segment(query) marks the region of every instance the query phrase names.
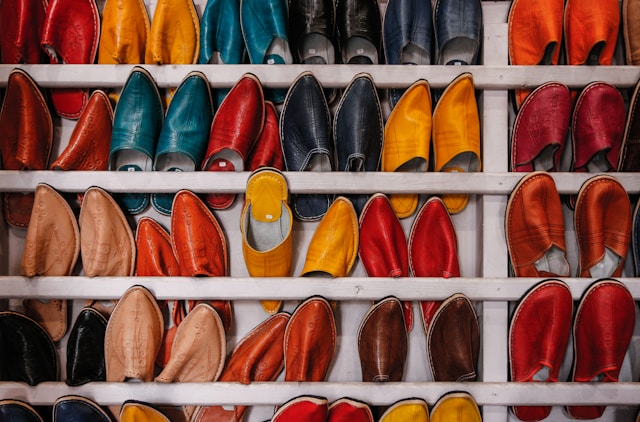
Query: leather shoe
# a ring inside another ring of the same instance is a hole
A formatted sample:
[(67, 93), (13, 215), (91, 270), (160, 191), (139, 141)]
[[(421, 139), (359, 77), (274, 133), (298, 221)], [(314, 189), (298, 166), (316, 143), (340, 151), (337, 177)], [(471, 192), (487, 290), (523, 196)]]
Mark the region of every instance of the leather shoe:
[(123, 403), (119, 416), (119, 422), (138, 422), (142, 421), (147, 422), (171, 422), (169, 418), (160, 410), (151, 404), (132, 400), (128, 400)]
[(357, 339), (363, 382), (402, 382), (406, 361), (408, 346), (408, 335), (406, 330), (401, 301), (394, 297), (387, 297), (372, 305), (363, 318), (358, 331)]
[(472, 396), (465, 392), (452, 392), (444, 395), (437, 401), (432, 409), (430, 419), (431, 422), (446, 422), (452, 420), (463, 420), (467, 422), (482, 422), (482, 417), (478, 405)]
[(635, 275), (637, 278), (640, 273), (640, 206), (640, 202), (638, 202), (635, 207), (633, 215), (632, 236), (632, 251), (634, 263)]
[(271, 167), (283, 171), (284, 169), (284, 159), (280, 139), (279, 117), (275, 105), (270, 101), (265, 101), (265, 118), (262, 131), (252, 150), (250, 151), (246, 166), (248, 170), (252, 172), (262, 167)]
[[(240, 172), (245, 170), (245, 163), (250, 151), (259, 138), (262, 131), (265, 118), (265, 104), (262, 86), (258, 78), (252, 74), (247, 73), (242, 76), (229, 92), (216, 112), (211, 125), (206, 152), (200, 168), (204, 171), (236, 171)], [(225, 209), (231, 206), (235, 199), (236, 194), (207, 194), (205, 200), (208, 206), (214, 209)]]
[(291, 49), (296, 63), (307, 64), (335, 64), (338, 50), (335, 44), (335, 7), (332, 0), (290, 0), (288, 9), (289, 37), (291, 44)]
[(506, 209), (505, 229), (511, 265), (515, 277), (569, 277), (570, 269), (566, 254), (566, 247), (564, 227), (564, 220), (560, 198), (553, 179), (548, 173), (537, 171), (525, 175), (514, 188), (509, 198)]
[(627, 114), (625, 127), (617, 170), (620, 172), (640, 172), (640, 138), (640, 116), (639, 112), (640, 92), (640, 79), (634, 87), (632, 95), (629, 101), (629, 105)]
[(429, 412), (427, 404), (423, 399), (417, 398), (409, 398), (400, 400), (391, 405), (380, 417), (379, 422), (409, 421), (416, 422), (429, 422)]
[(53, 407), (53, 422), (61, 421), (88, 422), (111, 422), (109, 415), (94, 401), (82, 396), (74, 395), (65, 395), (55, 400)]
[[(573, 327), (574, 349), (575, 354), (570, 382), (617, 382), (623, 362), (633, 334), (636, 317), (634, 299), (625, 285), (618, 281), (611, 279), (600, 279), (593, 283), (585, 292), (578, 306)], [(605, 406), (567, 406), (567, 413), (574, 419), (593, 419), (601, 417), (605, 410)]]
[[(151, 27), (146, 46), (145, 59), (146, 64), (194, 64), (198, 63), (200, 33), (200, 20), (194, 4), (192, 0), (169, 0), (158, 3), (154, 11)], [(194, 110), (199, 108), (193, 105)]]
[[(22, 69), (16, 68), (11, 71), (8, 78), (6, 90), (0, 113), (0, 150), (2, 157), (2, 165), (4, 170), (46, 170), (52, 148), (53, 136), (53, 122), (45, 99), (39, 87), (29, 74)], [(29, 222), (33, 205), (34, 193), (4, 193), (4, 215), (6, 223), (13, 227), (26, 228)]]
[(380, 10), (377, 0), (338, 0), (336, 4), (337, 32), (342, 63), (349, 64), (378, 64), (380, 60), (382, 32)]
[(43, 422), (43, 419), (36, 409), (29, 404), (20, 400), (10, 399), (0, 400), (0, 420), (3, 420), (15, 422)]
[(482, 6), (480, 0), (435, 0), (433, 7), (435, 39), (437, 58), (437, 65), (473, 65), (478, 64), (478, 54), (481, 46), (482, 18)]
[(271, 419), (271, 422), (295, 422), (299, 421), (312, 422), (323, 422), (327, 421), (328, 409), (328, 402), (326, 398), (322, 397), (304, 395), (292, 399), (280, 406)]
[(333, 359), (336, 347), (336, 326), (333, 311), (328, 301), (322, 297), (314, 296), (299, 304), (294, 311), (286, 327), (284, 339), (285, 373), (284, 380), (300, 382), (319, 382), (324, 381)]
[(150, 20), (143, 0), (129, 0), (125, 1), (105, 0), (102, 12), (101, 30), (98, 51), (98, 64), (140, 64), (145, 63), (145, 52), (147, 40), (150, 32)]
[(621, 277), (625, 264), (632, 228), (632, 212), (629, 198), (623, 186), (612, 176), (605, 174), (599, 174), (587, 180), (579, 190), (574, 215), (575, 231), (578, 245), (579, 261), (578, 276), (599, 278), (610, 277)]
[(429, 363), (434, 381), (448, 381), (453, 382), (474, 381), (477, 376), (477, 366), (480, 344), (478, 319), (472, 303), (465, 295), (458, 293), (446, 299), (436, 311), (426, 333), (427, 341), (427, 351)]
[(636, 1), (632, 0), (627, 0), (622, 3), (622, 20), (621, 22), (624, 40), (626, 64), (636, 66), (640, 64), (640, 26), (636, 17), (638, 16), (640, 4)]
[[(573, 310), (573, 299), (568, 286), (562, 281), (555, 279), (547, 279), (537, 284), (522, 297), (513, 313), (509, 328), (509, 350), (510, 380), (516, 382), (558, 382), (559, 373), (571, 333)], [(517, 418), (522, 421), (539, 421), (546, 418), (551, 413), (551, 406), (513, 406), (512, 409)]]
[(77, 386), (92, 382), (106, 381), (106, 374), (104, 354), (104, 342), (107, 323), (107, 318), (102, 314), (89, 306), (81, 310), (71, 330), (67, 341), (66, 380), (67, 385), (73, 386)]
[(39, 0), (4, 0), (0, 5), (0, 25), (3, 29), (0, 35), (0, 64), (35, 64), (44, 63), (44, 53), (40, 47), (40, 38), (44, 25), (46, 14), (47, 3)]
[(138, 221), (135, 238), (136, 250), (136, 260), (135, 271), (137, 276), (153, 276), (176, 277), (181, 275), (180, 267), (172, 247), (171, 238), (167, 232), (155, 219), (145, 216)]
[(515, 120), (511, 143), (511, 171), (518, 172), (547, 171), (558, 171), (567, 136), (571, 114), (572, 104), (571, 96), (567, 86), (557, 82), (547, 82), (534, 90), (523, 102)]
[(329, 422), (374, 422), (372, 411), (367, 403), (357, 400), (345, 397), (346, 398), (341, 398), (329, 404), (327, 420)]
[(617, 43), (620, 21), (620, 10), (619, 3), (615, 0), (605, 0), (594, 4), (587, 0), (568, 0), (565, 7), (564, 20), (564, 26), (565, 46), (568, 65), (611, 65)]

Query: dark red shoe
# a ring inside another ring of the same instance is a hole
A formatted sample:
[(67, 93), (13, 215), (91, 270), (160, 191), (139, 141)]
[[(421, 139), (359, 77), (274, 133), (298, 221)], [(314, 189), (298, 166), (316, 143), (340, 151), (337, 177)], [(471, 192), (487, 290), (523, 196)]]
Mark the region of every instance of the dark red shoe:
[(0, 41), (0, 63), (7, 64), (32, 64), (45, 63), (45, 55), (40, 46), (40, 38), (45, 20), (47, 5), (47, 1), (39, 0), (3, 0), (0, 4)]

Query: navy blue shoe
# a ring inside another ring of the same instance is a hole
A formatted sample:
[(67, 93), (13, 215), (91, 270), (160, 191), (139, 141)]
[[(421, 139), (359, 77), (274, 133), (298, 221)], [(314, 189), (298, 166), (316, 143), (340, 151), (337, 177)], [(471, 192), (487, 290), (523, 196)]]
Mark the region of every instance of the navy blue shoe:
[(337, 0), (336, 6), (337, 26), (339, 44), (342, 62), (346, 64), (378, 64), (380, 60), (382, 35), (380, 9), (377, 0)]
[(482, 13), (481, 0), (436, 0), (433, 8), (437, 61), (437, 65), (473, 65), (478, 64), (478, 54), (480, 49), (482, 24)]
[(72, 395), (59, 397), (55, 402), (53, 408), (53, 422), (64, 422), (68, 421), (79, 422), (112, 422), (107, 413), (96, 403), (84, 397)]
[(43, 419), (33, 406), (20, 400), (5, 399), (0, 401), (0, 421), (17, 422), (43, 422)]

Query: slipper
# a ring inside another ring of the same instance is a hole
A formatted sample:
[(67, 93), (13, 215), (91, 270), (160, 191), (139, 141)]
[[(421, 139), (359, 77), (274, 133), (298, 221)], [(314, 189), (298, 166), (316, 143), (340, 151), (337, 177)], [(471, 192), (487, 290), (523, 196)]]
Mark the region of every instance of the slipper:
[(442, 65), (474, 65), (478, 63), (479, 54), (482, 36), (482, 6), (480, 0), (434, 0), (433, 5), (433, 12), (436, 58), (435, 64)]
[(632, 251), (634, 263), (635, 275), (637, 278), (640, 273), (640, 201), (636, 204), (633, 215), (632, 238)]
[(40, 40), (45, 21), (48, 2), (40, 0), (4, 0), (0, 6), (0, 25), (2, 32), (0, 39), (0, 64), (46, 64), (45, 55), (40, 46)]
[(66, 384), (70, 386), (77, 386), (92, 382), (106, 381), (104, 350), (104, 341), (107, 322), (107, 318), (100, 312), (90, 307), (85, 307), (80, 312), (70, 332), (67, 343), (66, 364)]
[(328, 409), (328, 402), (326, 398), (316, 396), (304, 395), (291, 399), (278, 408), (271, 419), (271, 422), (287, 422), (294, 421), (317, 422), (323, 422), (327, 421)]
[(125, 1), (113, 0), (105, 0), (102, 12), (102, 20), (97, 63), (102, 64), (141, 64), (145, 62), (145, 49), (150, 27), (149, 17), (143, 0), (129, 0)]
[(431, 411), (430, 422), (447, 422), (452, 420), (462, 420), (466, 422), (482, 422), (482, 417), (478, 405), (473, 397), (469, 393), (463, 392), (449, 392), (437, 400)]
[(196, 64), (198, 60), (200, 36), (200, 21), (193, 0), (167, 0), (158, 3), (154, 11), (149, 34), (146, 45), (145, 64)]
[(53, 421), (73, 420), (80, 421), (110, 422), (111, 418), (102, 408), (99, 404), (85, 397), (74, 395), (66, 395), (56, 399), (53, 405)]
[(402, 399), (392, 404), (380, 417), (379, 422), (387, 422), (404, 421), (409, 420), (413, 422), (429, 422), (429, 411), (427, 403), (422, 398), (405, 398), (407, 399)]
[(30, 422), (44, 422), (44, 420), (35, 408), (29, 404), (20, 400), (10, 399), (2, 399), (0, 402), (0, 420)]
[(564, 34), (565, 50), (567, 58), (566, 65), (612, 65), (619, 33), (620, 21), (620, 8), (618, 0), (602, 0), (594, 3), (588, 0), (567, 0), (564, 13)]
[(621, 148), (619, 161), (617, 167), (618, 172), (640, 172), (640, 115), (639, 111), (640, 99), (640, 79), (635, 85), (631, 99), (629, 101), (629, 105)]

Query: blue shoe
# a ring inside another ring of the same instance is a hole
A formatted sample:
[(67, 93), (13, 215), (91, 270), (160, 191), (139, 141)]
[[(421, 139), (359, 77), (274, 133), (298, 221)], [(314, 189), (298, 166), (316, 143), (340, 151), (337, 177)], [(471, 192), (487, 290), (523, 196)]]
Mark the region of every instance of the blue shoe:
[(478, 64), (478, 54), (480, 49), (482, 24), (482, 9), (480, 0), (435, 0), (433, 12), (437, 59), (437, 65), (473, 65)]
[(19, 400), (8, 399), (0, 400), (0, 421), (21, 422), (43, 422), (43, 419), (33, 406), (27, 403)]
[(53, 408), (53, 422), (73, 421), (76, 422), (111, 422), (110, 418), (104, 410), (96, 403), (91, 400), (84, 397), (73, 395), (59, 397), (55, 402)]
[[(113, 126), (110, 149), (109, 162), (109, 169), (119, 171), (151, 171), (153, 167), (153, 159), (159, 134), (163, 125), (164, 115), (163, 103), (157, 85), (150, 73), (142, 67), (134, 67), (131, 72), (122, 90), (114, 112)], [(149, 195), (145, 193), (125, 193), (116, 196), (128, 213), (137, 214), (145, 210), (149, 203)]]

